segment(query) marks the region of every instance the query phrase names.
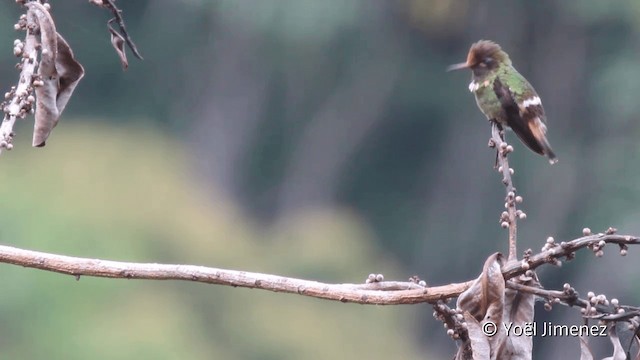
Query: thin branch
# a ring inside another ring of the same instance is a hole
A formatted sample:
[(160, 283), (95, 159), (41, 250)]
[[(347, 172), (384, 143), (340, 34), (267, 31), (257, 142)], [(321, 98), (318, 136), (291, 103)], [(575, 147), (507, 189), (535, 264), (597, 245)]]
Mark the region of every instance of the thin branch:
[(258, 289), (295, 294), (337, 301), (363, 304), (382, 305), (410, 304), (432, 302), (457, 296), (470, 286), (471, 282), (446, 285), (426, 288), (411, 282), (378, 282), (366, 284), (329, 284), (305, 280), (258, 273), (212, 268), (203, 266), (144, 263), (130, 263), (73, 257), (26, 250), (0, 245), (0, 262), (76, 276), (77, 280), (82, 276), (129, 279), (168, 280), (180, 280)]
[(113, 30), (113, 28), (109, 25), (113, 22), (116, 22), (125, 41), (134, 54), (138, 59), (143, 60), (142, 56), (139, 52), (135, 44), (129, 35), (125, 25), (124, 20), (121, 14), (122, 10), (118, 9), (116, 5), (114, 0), (90, 0), (90, 3), (110, 10), (114, 17), (114, 18), (108, 21), (108, 27)]
[(557, 243), (555, 242), (548, 242), (545, 246), (545, 250), (533, 255), (526, 256), (522, 262), (508, 263), (502, 269), (503, 275), (507, 280), (519, 275), (523, 274), (530, 269), (532, 270), (544, 264), (550, 264), (559, 265), (560, 259), (564, 258), (571, 259), (575, 256), (575, 252), (584, 248), (590, 248), (597, 256), (599, 251), (603, 251), (605, 244), (618, 244), (621, 255), (625, 255), (627, 246), (640, 244), (640, 238), (635, 236), (628, 235), (608, 234), (601, 233), (582, 237), (566, 242)]
[[(384, 305), (431, 303), (456, 297), (469, 288), (474, 281), (455, 283), (442, 286), (424, 287), (414, 282), (399, 282), (387, 281), (364, 284), (331, 284), (266, 274), (190, 265), (179, 265), (148, 263), (132, 263), (73, 257), (20, 249), (0, 245), (0, 262), (76, 276), (84, 276), (128, 279), (173, 280), (191, 281), (212, 284), (259, 289), (277, 292), (289, 293), (337, 301), (363, 304)], [(505, 280), (524, 274), (528, 270), (547, 264), (552, 264), (582, 248), (599, 246), (603, 243), (613, 243), (625, 248), (629, 245), (640, 244), (640, 238), (628, 235), (598, 234), (583, 237), (557, 245), (548, 250), (529, 256), (524, 261), (507, 263), (502, 270)]]
[[(566, 284), (564, 291), (552, 290), (529, 286), (517, 283), (513, 281), (507, 281), (506, 286), (512, 289), (525, 292), (530, 293), (543, 298), (552, 303), (556, 302), (571, 307), (579, 307), (587, 310), (591, 309), (593, 310), (584, 312), (583, 316), (587, 318), (610, 321), (622, 321), (630, 319), (640, 315), (640, 309), (633, 306), (615, 304), (611, 308), (607, 299), (605, 306), (606, 297), (599, 301), (597, 299), (592, 301), (585, 299), (579, 297), (577, 291)], [(618, 309), (623, 309), (623, 311), (618, 311)]]
[(434, 309), (433, 315), (436, 319), (444, 323), (447, 329), (447, 334), (455, 340), (459, 340), (465, 343), (468, 339), (468, 333), (464, 327), (465, 325), (463, 320), (464, 318), (459, 309), (453, 309), (448, 306), (445, 301), (439, 301), (432, 305)]
[(513, 261), (517, 260), (517, 219), (527, 217), (523, 212), (516, 209), (516, 202), (521, 202), (522, 198), (516, 195), (516, 191), (511, 176), (514, 171), (509, 165), (507, 154), (513, 151), (513, 147), (506, 143), (504, 137), (504, 131), (498, 123), (494, 121), (492, 123), (492, 136), (488, 146), (497, 148), (496, 164), (503, 177), (502, 182), (506, 188), (506, 192), (505, 205), (506, 211), (502, 213), (500, 221), (503, 228), (508, 228), (509, 234), (508, 238), (509, 250), (508, 261)]

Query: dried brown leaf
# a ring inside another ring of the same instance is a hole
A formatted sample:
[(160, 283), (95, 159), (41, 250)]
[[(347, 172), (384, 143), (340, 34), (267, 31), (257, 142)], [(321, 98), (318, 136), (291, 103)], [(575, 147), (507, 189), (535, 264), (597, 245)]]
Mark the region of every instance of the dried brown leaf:
[(613, 356), (602, 359), (605, 360), (626, 360), (626, 355), (616, 331), (616, 322), (611, 322), (608, 329), (610, 341), (611, 341), (614, 348)]
[(57, 124), (60, 117), (80, 79), (84, 76), (84, 70), (80, 63), (74, 58), (73, 52), (62, 36), (56, 32), (55, 23), (44, 6), (37, 2), (27, 2), (29, 20), (38, 25), (40, 35), (41, 57), (37, 75), (42, 82), (39, 86), (35, 86), (36, 102), (35, 120), (32, 146), (37, 147), (45, 146), (46, 141), (52, 130)]
[[(486, 360), (490, 359), (491, 349), (489, 339), (483, 330), (482, 326), (473, 315), (468, 312), (464, 312), (464, 317), (466, 321), (472, 355), (471, 359), (476, 360)], [(459, 350), (459, 355), (460, 354), (461, 350)]]
[(460, 295), (457, 301), (457, 307), (472, 314), (476, 320), (481, 321), (488, 319), (497, 320), (501, 320), (504, 303), (504, 292), (505, 286), (504, 279), (501, 272), (502, 260), (502, 255), (499, 253), (495, 253), (488, 258), (484, 265), (482, 274), (475, 280), (472, 286)]
[(38, 74), (42, 82), (41, 86), (35, 87), (36, 99), (36, 107), (33, 140), (33, 146), (37, 147), (44, 146), (45, 142), (51, 131), (58, 121), (59, 113), (56, 102), (58, 92), (59, 82), (56, 66), (57, 44), (57, 34), (54, 22), (50, 15), (43, 5), (37, 2), (30, 2), (26, 4), (28, 8), (28, 16), (38, 23), (40, 31), (41, 59), (38, 70)]
[(467, 339), (458, 349), (456, 355), (455, 354), (454, 360), (466, 360), (473, 359), (473, 352), (471, 348), (471, 343), (469, 339)]
[(84, 75), (84, 70), (82, 66), (75, 58), (72, 50), (63, 37), (58, 33), (57, 36), (58, 52), (56, 62), (56, 69), (59, 75), (59, 89), (56, 103), (58, 110), (60, 116), (65, 108), (78, 83)]
[[(534, 320), (535, 296), (532, 294), (518, 291), (511, 289), (505, 289), (505, 303), (503, 319), (504, 323), (511, 328), (520, 327), (525, 329), (532, 326)], [(507, 336), (503, 347), (499, 349), (499, 358), (517, 360), (531, 359), (533, 352), (533, 340), (532, 336)], [(532, 277), (524, 276), (516, 277), (513, 281), (520, 284), (530, 286), (540, 286), (535, 272)]]
[(128, 63), (125, 50), (125, 44), (126, 42), (123, 36), (114, 29), (108, 23), (108, 28), (111, 35), (111, 43), (119, 57), (124, 71), (128, 68)]
[(579, 339), (580, 343), (581, 355), (580, 360), (594, 360), (594, 357), (592, 352), (588, 344), (588, 338), (584, 336), (580, 336)]
[(485, 262), (482, 273), (474, 282), (471, 287), (459, 296), (457, 303), (457, 307), (470, 315), (480, 326), (481, 330), (485, 330), (482, 335), (489, 345), (490, 349), (490, 358), (495, 359), (501, 349), (505, 347), (506, 335), (503, 318), (505, 289), (505, 281), (501, 271), (502, 265), (502, 255), (499, 253), (495, 253), (488, 258)]

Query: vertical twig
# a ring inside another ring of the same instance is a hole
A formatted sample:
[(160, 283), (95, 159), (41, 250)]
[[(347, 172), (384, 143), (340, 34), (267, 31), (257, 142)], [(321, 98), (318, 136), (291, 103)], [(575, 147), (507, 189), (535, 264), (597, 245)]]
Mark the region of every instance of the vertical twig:
[(526, 214), (516, 209), (516, 203), (522, 202), (522, 197), (516, 195), (516, 189), (513, 184), (511, 176), (515, 171), (509, 165), (507, 154), (513, 151), (513, 147), (507, 144), (504, 137), (504, 131), (498, 123), (492, 121), (492, 135), (489, 146), (497, 148), (497, 157), (496, 159), (498, 170), (503, 176), (502, 182), (506, 187), (505, 210), (501, 216), (501, 227), (508, 228), (509, 234), (508, 238), (509, 250), (508, 261), (517, 260), (517, 218), (524, 219)]

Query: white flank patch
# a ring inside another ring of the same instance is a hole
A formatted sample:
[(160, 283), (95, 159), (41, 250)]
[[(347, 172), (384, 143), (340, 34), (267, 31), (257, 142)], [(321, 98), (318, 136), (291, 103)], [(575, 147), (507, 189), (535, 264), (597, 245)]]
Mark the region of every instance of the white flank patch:
[(469, 85), (469, 87), (468, 87), (470, 92), (474, 92), (478, 90), (479, 89), (481, 85), (477, 83), (472, 81)]
[(541, 105), (541, 99), (537, 96), (524, 100), (521, 106), (523, 107), (521, 108), (526, 108), (533, 105)]

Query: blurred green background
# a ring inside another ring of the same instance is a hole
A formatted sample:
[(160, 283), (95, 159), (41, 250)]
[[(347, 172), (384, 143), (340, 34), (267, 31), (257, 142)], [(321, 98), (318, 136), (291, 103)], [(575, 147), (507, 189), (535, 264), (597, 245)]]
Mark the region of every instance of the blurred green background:
[[(470, 74), (445, 72), (446, 65), (465, 60), (469, 44), (483, 38), (499, 42), (542, 97), (549, 120), (549, 138), (561, 161), (555, 167), (523, 147), (512, 134), (514, 178), (529, 218), (519, 224), (520, 248), (538, 250), (550, 234), (560, 241), (577, 237), (585, 225), (599, 232), (613, 225), (625, 233), (640, 233), (638, 145), (640, 100), (640, 2), (630, 0), (613, 2), (390, 0), (191, 0), (119, 1), (131, 34), (146, 60), (130, 59), (130, 68), (123, 73), (105, 27), (110, 14), (84, 1), (50, 1), (59, 32), (67, 39), (87, 72), (44, 149), (30, 148), (32, 118), (18, 124), (15, 150), (0, 157), (0, 242), (8, 245), (75, 256), (139, 262), (185, 263), (269, 273), (329, 282), (362, 282), (370, 272), (384, 273), (387, 279), (403, 280), (415, 274), (435, 285), (477, 277), (488, 254), (506, 250), (506, 233), (497, 225), (505, 191), (492, 167), (495, 154), (486, 146), (491, 131), (467, 89)], [(2, 264), (0, 302), (0, 359), (438, 359), (450, 357), (456, 349), (427, 305), (384, 307), (351, 305), (268, 292), (188, 283), (112, 280), (70, 277)], [(590, 290), (639, 305), (638, 253), (632, 249), (624, 259), (612, 248), (597, 262), (586, 252), (560, 269), (547, 268), (539, 272), (544, 286), (557, 288), (568, 281), (583, 294)], [(13, 1), (0, 2), (0, 87), (5, 91), (18, 79), (12, 49), (14, 24), (22, 11)], [(535, 358), (564, 358), (578, 355), (578, 339), (535, 339)], [(555, 307), (549, 314), (538, 308), (537, 320), (580, 324), (577, 312)], [(605, 356), (607, 340), (593, 340), (597, 353)]]

